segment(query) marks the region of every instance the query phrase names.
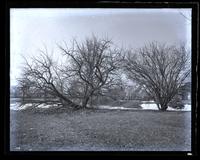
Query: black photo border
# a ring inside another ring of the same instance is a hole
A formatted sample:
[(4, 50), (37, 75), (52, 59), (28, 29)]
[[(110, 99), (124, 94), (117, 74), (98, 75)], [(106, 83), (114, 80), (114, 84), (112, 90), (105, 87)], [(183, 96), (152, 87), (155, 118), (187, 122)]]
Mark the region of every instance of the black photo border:
[[(199, 59), (199, 1), (176, 1), (172, 2), (148, 1), (98, 1), (81, 1), (75, 0), (73, 1), (55, 0), (7, 0), (5, 4), (5, 41), (4, 54), (3, 54), (5, 62), (4, 87), (3, 108), (3, 124), (4, 132), (3, 141), (4, 155), (11, 156), (21, 156), (19, 155), (27, 156), (34, 155), (51, 156), (49, 157), (58, 156), (101, 156), (132, 156), (183, 156), (190, 157), (198, 155), (199, 147), (199, 127), (198, 129), (199, 121), (199, 108), (197, 107), (198, 103), (198, 85)], [(30, 151), (26, 152), (22, 151), (10, 151), (9, 141), (10, 131), (10, 112), (9, 108), (10, 102), (10, 76), (10, 37), (10, 16), (9, 12), (10, 8), (191, 8), (192, 10), (192, 96), (192, 122), (192, 148), (191, 152), (179, 151), (170, 152), (162, 151), (156, 152), (152, 151), (138, 151), (134, 152), (130, 151), (119, 151), (110, 152), (105, 151), (101, 152), (96, 151), (86, 152), (74, 151), (76, 152), (66, 151), (62, 152), (58, 151)]]

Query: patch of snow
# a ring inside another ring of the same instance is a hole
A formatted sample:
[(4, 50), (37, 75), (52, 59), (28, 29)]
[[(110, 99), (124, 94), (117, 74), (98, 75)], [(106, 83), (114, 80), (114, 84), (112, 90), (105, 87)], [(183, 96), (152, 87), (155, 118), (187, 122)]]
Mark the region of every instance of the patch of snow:
[(156, 104), (141, 104), (142, 109), (145, 110), (158, 110), (158, 108)]
[(10, 109), (13, 110), (24, 110), (35, 105), (36, 106), (38, 106), (35, 108), (43, 108), (47, 109), (47, 108), (59, 106), (58, 105), (57, 103), (52, 104), (48, 104), (42, 103), (43, 104), (33, 103), (29, 103), (21, 105), (19, 102), (14, 102), (16, 103), (10, 103)]
[(115, 109), (127, 110), (131, 110), (135, 108), (129, 108), (117, 106), (112, 107), (114, 106), (104, 105), (99, 105), (98, 108), (101, 109), (112, 109), (110, 110)]
[(18, 110), (20, 105), (20, 103), (11, 103), (10, 105), (10, 109), (13, 110)]
[[(142, 109), (145, 110), (158, 110), (158, 108), (156, 104), (141, 104)], [(191, 105), (186, 104), (183, 106), (186, 106), (182, 109), (176, 109), (169, 106), (167, 109), (169, 111), (191, 111)]]
[(43, 103), (39, 105), (38, 104), (37, 108), (43, 108), (48, 109), (46, 108), (55, 107), (59, 105), (57, 104), (47, 104)]
[(181, 109), (176, 109), (169, 106), (167, 109), (169, 111), (177, 111)]
[(19, 104), (21, 103), (11, 103), (10, 105), (10, 109), (13, 110), (22, 110), (27, 109), (27, 108), (32, 106), (34, 104), (30, 103), (22, 105)]
[[(117, 106), (112, 107), (114, 106), (104, 105), (100, 105), (96, 108), (103, 109), (109, 109), (113, 110), (117, 109), (124, 110), (137, 110), (137, 108), (129, 108)], [(156, 104), (155, 103), (153, 104), (141, 104), (142, 110), (158, 110), (158, 108)], [(170, 107), (169, 106), (167, 110), (170, 111), (191, 111), (191, 105), (185, 104), (187, 105), (183, 105), (186, 106), (182, 109), (177, 109)]]
[(49, 108), (51, 106), (43, 103), (39, 105), (38, 104), (37, 108)]
[(185, 106), (184, 104), (184, 109), (181, 110), (187, 111), (191, 111), (191, 105), (190, 104), (186, 104)]
[(28, 103), (23, 105), (22, 105), (18, 107), (18, 110), (23, 110), (28, 108), (34, 105), (32, 103)]

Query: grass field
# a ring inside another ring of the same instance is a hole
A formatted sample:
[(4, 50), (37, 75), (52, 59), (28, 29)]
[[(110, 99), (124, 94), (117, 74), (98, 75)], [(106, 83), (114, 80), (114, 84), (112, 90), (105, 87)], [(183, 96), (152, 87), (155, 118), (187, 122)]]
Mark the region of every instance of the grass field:
[(44, 112), (13, 111), (10, 112), (11, 121), (10, 122), (10, 149), (16, 151), (95, 151), (104, 151), (102, 150), (111, 151), (191, 151), (191, 112), (182, 112), (170, 111), (162, 112), (158, 111), (136, 110), (131, 111), (121, 110), (96, 110), (88, 109), (86, 110), (81, 110), (71, 113), (63, 112), (58, 113), (52, 112), (48, 113)]

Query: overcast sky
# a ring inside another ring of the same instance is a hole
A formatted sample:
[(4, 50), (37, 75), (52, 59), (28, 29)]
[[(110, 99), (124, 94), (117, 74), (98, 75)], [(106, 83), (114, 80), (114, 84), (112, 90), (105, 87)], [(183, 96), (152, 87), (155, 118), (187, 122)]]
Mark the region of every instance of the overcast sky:
[(146, 43), (153, 41), (163, 42), (170, 44), (178, 44), (182, 42), (186, 43), (189, 49), (191, 46), (191, 22), (179, 13), (181, 12), (191, 19), (191, 9), (13, 9), (10, 10), (10, 58), (11, 56), (10, 65), (10, 73), (11, 85), (16, 85), (16, 78), (20, 76), (22, 59), (21, 55), (27, 57), (38, 54), (38, 49), (44, 48), (44, 43), (49, 50), (54, 50), (54, 53), (61, 52), (56, 48), (56, 43), (61, 43), (65, 41), (69, 44), (72, 39), (75, 38), (79, 41), (94, 34), (101, 38), (102, 37), (106, 37), (111, 38), (116, 45), (122, 46), (127, 48), (130, 47), (134, 49), (142, 46)]

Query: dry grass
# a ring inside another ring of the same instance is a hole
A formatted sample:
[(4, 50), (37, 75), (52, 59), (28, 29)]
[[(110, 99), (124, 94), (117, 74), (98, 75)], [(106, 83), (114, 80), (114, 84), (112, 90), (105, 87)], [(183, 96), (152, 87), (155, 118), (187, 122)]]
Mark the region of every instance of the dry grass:
[(26, 150), (53, 151), (77, 150), (80, 151), (87, 150), (94, 151), (99, 150), (116, 151), (120, 151), (124, 150), (129, 151), (187, 151), (191, 150), (191, 112), (171, 112), (149, 111), (133, 111), (111, 110), (91, 110), (81, 110), (70, 113), (57, 113), (53, 112), (49, 113), (40, 113), (16, 111), (11, 111), (11, 150), (19, 150), (28, 151)]

